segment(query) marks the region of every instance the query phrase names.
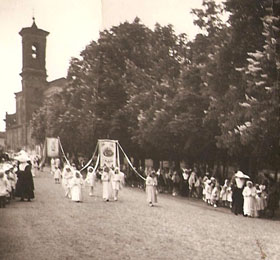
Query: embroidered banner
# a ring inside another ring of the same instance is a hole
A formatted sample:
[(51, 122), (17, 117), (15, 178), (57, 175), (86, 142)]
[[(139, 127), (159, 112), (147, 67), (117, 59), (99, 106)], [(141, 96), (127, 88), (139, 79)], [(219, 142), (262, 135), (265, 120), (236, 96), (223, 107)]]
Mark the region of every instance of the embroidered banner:
[(50, 157), (59, 157), (59, 142), (58, 138), (47, 138), (47, 156)]
[(117, 145), (116, 147), (117, 141), (113, 140), (99, 140), (99, 146), (100, 162), (100, 166), (102, 167), (106, 166), (111, 168), (112, 167), (116, 167), (117, 162), (116, 157), (117, 159), (117, 152), (116, 154)]

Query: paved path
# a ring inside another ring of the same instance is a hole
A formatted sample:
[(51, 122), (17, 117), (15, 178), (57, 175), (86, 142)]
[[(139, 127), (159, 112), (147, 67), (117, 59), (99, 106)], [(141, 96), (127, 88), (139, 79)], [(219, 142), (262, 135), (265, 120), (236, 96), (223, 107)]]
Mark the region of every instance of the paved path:
[(121, 191), (119, 202), (103, 202), (101, 198), (101, 185), (97, 184), (95, 197), (89, 197), (85, 188), (83, 203), (75, 203), (65, 198), (61, 185), (55, 184), (48, 172), (39, 173), (34, 179), (36, 199), (32, 203), (14, 201), (4, 209), (0, 209), (0, 260), (34, 260), (119, 259), (188, 259), (192, 260), (199, 259), (205, 260), (209, 259), (222, 260), (236, 259), (249, 260), (263, 259), (272, 260), (280, 259), (280, 221), (263, 219), (253, 219), (232, 215), (228, 209), (216, 209), (206, 206), (204, 202), (166, 195), (159, 195), (159, 206), (151, 208), (147, 206), (144, 192), (138, 189), (126, 188)]

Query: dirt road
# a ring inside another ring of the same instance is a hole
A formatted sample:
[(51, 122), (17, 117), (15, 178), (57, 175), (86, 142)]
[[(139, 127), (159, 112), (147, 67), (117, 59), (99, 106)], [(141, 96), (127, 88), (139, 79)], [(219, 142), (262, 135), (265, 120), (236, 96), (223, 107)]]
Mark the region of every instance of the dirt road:
[(280, 253), (280, 220), (253, 219), (232, 215), (228, 209), (216, 209), (206, 206), (203, 202), (165, 195), (159, 195), (159, 205), (152, 208), (147, 206), (145, 194), (142, 190), (127, 188), (121, 191), (120, 200), (116, 202), (103, 202), (101, 198), (101, 185), (97, 184), (95, 196), (89, 198), (88, 193), (84, 188), (84, 203), (75, 203), (65, 198), (61, 185), (55, 184), (49, 173), (46, 171), (38, 174), (34, 179), (35, 185), (35, 200), (31, 202), (24, 202), (14, 201), (4, 209), (0, 209), (0, 260), (31, 260), (122, 259), (201, 259), (235, 259), (249, 260), (264, 259), (279, 259)]

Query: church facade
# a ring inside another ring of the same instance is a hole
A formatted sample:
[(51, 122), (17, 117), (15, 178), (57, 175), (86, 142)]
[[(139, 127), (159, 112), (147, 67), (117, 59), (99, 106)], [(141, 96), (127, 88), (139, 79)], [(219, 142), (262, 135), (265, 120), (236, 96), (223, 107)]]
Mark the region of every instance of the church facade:
[(22, 70), (21, 74), (22, 82), (22, 91), (15, 93), (16, 105), (16, 113), (12, 114), (6, 113), (6, 149), (12, 151), (16, 151), (23, 149), (30, 151), (34, 151), (37, 144), (32, 137), (32, 131), (30, 123), (33, 113), (43, 105), (44, 100), (50, 98), (54, 94), (61, 91), (65, 87), (67, 82), (65, 78), (60, 78), (49, 82), (47, 81), (46, 64), (46, 49), (48, 32), (38, 28), (33, 17), (33, 23), (31, 27), (23, 28), (19, 33), (22, 38)]

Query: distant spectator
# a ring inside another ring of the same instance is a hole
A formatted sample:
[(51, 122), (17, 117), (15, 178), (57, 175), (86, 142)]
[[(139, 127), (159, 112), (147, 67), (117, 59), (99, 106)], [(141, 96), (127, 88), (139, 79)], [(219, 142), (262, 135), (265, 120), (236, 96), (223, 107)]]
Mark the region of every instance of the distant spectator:
[(229, 185), (229, 182), (226, 178), (224, 185), (222, 187), (220, 195), (221, 203), (221, 205), (225, 207), (226, 206), (227, 206), (228, 189)]
[(194, 171), (191, 172), (188, 182), (189, 184), (189, 197), (193, 197), (194, 196), (195, 188), (195, 184), (197, 179), (196, 172)]
[(173, 189), (172, 190), (172, 196), (177, 196), (179, 191), (180, 178), (178, 172), (175, 170), (174, 169), (172, 176)]
[(216, 182), (211, 194), (211, 205), (212, 205), (216, 208), (218, 205), (219, 200), (220, 196), (220, 186), (218, 182)]

